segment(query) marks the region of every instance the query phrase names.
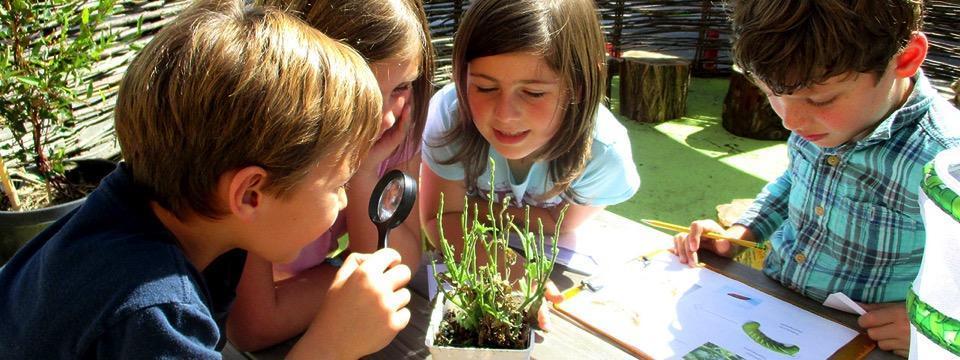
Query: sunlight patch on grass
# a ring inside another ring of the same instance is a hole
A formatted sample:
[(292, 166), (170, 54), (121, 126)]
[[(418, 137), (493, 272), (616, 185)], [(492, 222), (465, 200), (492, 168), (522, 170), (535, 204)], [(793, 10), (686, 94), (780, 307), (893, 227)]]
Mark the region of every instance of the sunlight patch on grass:
[(696, 118), (687, 117), (659, 124), (653, 127), (658, 131), (677, 142), (683, 144), (708, 157), (715, 159), (729, 166), (768, 182), (773, 180), (784, 172), (787, 165), (787, 155), (786, 144), (781, 141), (764, 141), (748, 139), (735, 136), (728, 133), (721, 127), (717, 118), (700, 116)]
[[(720, 120), (723, 98), (727, 91), (728, 79), (712, 79), (692, 78), (688, 97), (688, 116), (658, 124), (640, 123), (618, 115), (618, 119), (628, 130), (633, 150), (633, 156), (642, 180), (641, 188), (635, 196), (626, 202), (608, 208), (609, 210), (632, 219), (651, 218), (685, 225), (696, 219), (716, 219), (716, 206), (738, 199), (755, 197), (765, 184), (780, 175), (787, 165), (786, 147), (784, 141), (764, 141), (748, 139), (732, 135), (723, 128)], [(612, 105), (614, 114), (618, 114), (616, 94), (618, 79), (614, 77)]]
[[(682, 120), (666, 122), (653, 127), (658, 131), (677, 142), (689, 146), (687, 139), (696, 134), (704, 131), (704, 126), (687, 120), (693, 120), (689, 118), (680, 119)], [(711, 158), (718, 158), (729, 155), (729, 152), (720, 150), (720, 148), (698, 148), (691, 146), (691, 148)]]
[(723, 163), (769, 182), (774, 180), (786, 171), (788, 163), (785, 159), (787, 159), (787, 148), (785, 144), (779, 144), (739, 154), (729, 156), (720, 160)]

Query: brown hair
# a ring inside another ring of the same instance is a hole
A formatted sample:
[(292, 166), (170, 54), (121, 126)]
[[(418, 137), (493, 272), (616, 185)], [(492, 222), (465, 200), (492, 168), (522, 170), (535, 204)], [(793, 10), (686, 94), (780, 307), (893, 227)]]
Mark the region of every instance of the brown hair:
[(923, 0), (731, 0), (733, 29), (733, 57), (738, 66), (769, 88), (776, 95), (788, 94), (802, 88), (821, 83), (832, 77), (853, 72), (872, 73), (880, 78), (893, 56), (906, 46), (914, 32), (922, 28)]
[[(430, 97), (433, 91), (432, 80), (435, 54), (422, 0), (261, 0), (266, 3), (302, 14), (305, 21), (328, 36), (350, 45), (366, 58), (369, 64), (400, 56), (419, 55), (420, 60), (419, 77), (411, 84), (414, 102), (411, 111), (414, 124), (404, 138), (404, 143), (395, 150), (395, 156), (405, 151), (418, 151), (422, 136)], [(417, 50), (420, 54), (408, 54)]]
[(550, 68), (560, 76), (570, 104), (564, 104), (562, 123), (552, 141), (532, 155), (538, 160), (549, 161), (550, 176), (555, 186), (541, 197), (548, 198), (562, 194), (571, 201), (579, 202), (579, 198), (570, 186), (582, 173), (590, 156), (591, 140), (605, 87), (604, 42), (594, 2), (590, 0), (479, 0), (472, 3), (455, 35), (453, 57), (453, 79), (457, 87), (459, 125), (445, 134), (438, 146), (458, 142), (462, 145), (451, 159), (441, 160), (442, 164), (464, 163), (467, 190), (473, 193), (476, 189), (475, 179), (486, 169), (489, 144), (475, 127), (466, 96), (468, 63), (476, 58), (514, 52), (530, 52), (542, 56)]
[(252, 165), (263, 167), (268, 173), (266, 190), (280, 197), (286, 196), (319, 162), (350, 161), (355, 167), (369, 149), (379, 129), (380, 94), (373, 74), (354, 50), (333, 40), (282, 11), (265, 7), (244, 7), (241, 0), (199, 1), (161, 30), (133, 61), (121, 83), (115, 113), (116, 127), (123, 155), (131, 168), (135, 181), (152, 192), (152, 199), (178, 216), (189, 210), (215, 219), (221, 212), (211, 198), (219, 177), (226, 171)]

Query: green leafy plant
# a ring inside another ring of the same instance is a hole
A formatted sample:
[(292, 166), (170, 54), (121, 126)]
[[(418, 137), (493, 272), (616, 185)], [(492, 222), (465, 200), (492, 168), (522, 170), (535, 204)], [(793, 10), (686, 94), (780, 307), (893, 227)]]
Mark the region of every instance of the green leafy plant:
[[(435, 344), (443, 346), (502, 348), (522, 348), (527, 344), (530, 326), (536, 324), (538, 311), (545, 291), (544, 283), (548, 282), (558, 254), (556, 241), (552, 241), (551, 251), (547, 251), (542, 221), (538, 219), (539, 229), (538, 236), (530, 231), (530, 208), (526, 207), (522, 229), (514, 223), (515, 217), (506, 212), (510, 199), (508, 195), (503, 198), (500, 212), (494, 211), (494, 163), (491, 158), (491, 175), (488, 207), (485, 223), (479, 220), (479, 206), (474, 202), (471, 219), (470, 211), (464, 211), (460, 219), (463, 232), (463, 251), (458, 261), (453, 247), (445, 237), (441, 217), (444, 205), (442, 192), (437, 217), (440, 236), (440, 249), (448, 272), (442, 273), (436, 270), (436, 260), (433, 264), (435, 277), (445, 298), (453, 304), (452, 311), (446, 315)], [(511, 281), (510, 267), (518, 262), (518, 254), (507, 245), (512, 234), (520, 237), (525, 261), (523, 265), (524, 273), (517, 279)], [(479, 248), (485, 249), (486, 261), (484, 265), (478, 264)], [(561, 211), (554, 234), (558, 234), (567, 207)], [(498, 264), (503, 265), (503, 272)]]
[[(69, 136), (76, 124), (72, 106), (82, 98), (92, 96), (93, 82), (85, 77), (99, 57), (115, 40), (117, 36), (99, 28), (114, 11), (115, 0), (40, 0), (36, 1), (18, 0), (2, 0), (0, 11), (0, 44), (4, 45), (0, 53), (0, 125), (11, 134), (14, 144), (0, 144), (0, 149), (10, 151), (22, 166), (33, 164), (39, 181), (43, 183), (48, 203), (53, 203), (83, 196), (68, 185), (64, 176), (66, 151), (62, 144), (54, 145), (56, 139)], [(8, 194), (16, 192), (7, 188)]]

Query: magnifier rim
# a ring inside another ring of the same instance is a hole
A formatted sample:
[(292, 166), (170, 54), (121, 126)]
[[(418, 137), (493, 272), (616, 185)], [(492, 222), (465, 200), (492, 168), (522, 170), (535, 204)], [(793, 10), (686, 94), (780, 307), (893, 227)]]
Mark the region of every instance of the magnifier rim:
[[(374, 224), (385, 225), (389, 228), (396, 227), (408, 217), (416, 198), (417, 192), (417, 184), (414, 179), (400, 170), (395, 169), (388, 172), (379, 180), (371, 194), (368, 210), (368, 214), (371, 220)], [(392, 215), (386, 219), (381, 219), (379, 211), (381, 198), (386, 187), (395, 180), (400, 180), (401, 189), (400, 200)]]

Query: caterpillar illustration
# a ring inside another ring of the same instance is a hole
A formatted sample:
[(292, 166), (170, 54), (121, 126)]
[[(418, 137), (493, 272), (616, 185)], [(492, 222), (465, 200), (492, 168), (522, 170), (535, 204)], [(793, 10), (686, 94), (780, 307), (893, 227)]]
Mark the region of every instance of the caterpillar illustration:
[(911, 323), (916, 327), (919, 332), (938, 345), (956, 355), (960, 356), (960, 335), (960, 321), (942, 313), (917, 297), (916, 294), (911, 287), (907, 294), (906, 304)]
[(925, 194), (939, 207), (948, 214), (958, 221), (960, 221), (960, 197), (945, 184), (936, 173), (933, 162), (931, 162), (924, 166), (924, 178), (921, 184), (921, 187)]
[(760, 324), (754, 321), (750, 321), (743, 324), (742, 327), (743, 331), (754, 341), (764, 347), (772, 351), (790, 356), (794, 356), (799, 352), (800, 348), (795, 345), (788, 345), (774, 340), (770, 338), (760, 330)]

